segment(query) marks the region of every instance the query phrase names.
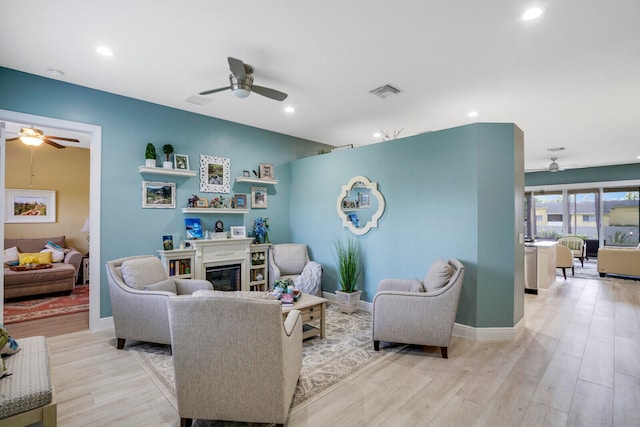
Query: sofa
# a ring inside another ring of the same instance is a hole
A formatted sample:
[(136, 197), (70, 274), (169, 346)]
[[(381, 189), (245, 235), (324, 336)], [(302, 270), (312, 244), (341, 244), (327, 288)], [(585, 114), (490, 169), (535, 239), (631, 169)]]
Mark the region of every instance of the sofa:
[(7, 259), (3, 260), (5, 264), (4, 273), (4, 299), (11, 298), (29, 296), (59, 292), (70, 292), (74, 289), (82, 259), (82, 254), (73, 248), (67, 248), (64, 236), (38, 238), (4, 238), (5, 253), (15, 247), (18, 253), (39, 253), (44, 250), (47, 245), (52, 246), (56, 245), (64, 248), (62, 262), (51, 262), (52, 268), (24, 271), (12, 271), (7, 265)]
[(640, 276), (640, 244), (637, 248), (607, 246), (599, 248), (597, 258), (597, 268), (600, 276), (603, 277), (607, 274), (623, 275), (628, 276)]

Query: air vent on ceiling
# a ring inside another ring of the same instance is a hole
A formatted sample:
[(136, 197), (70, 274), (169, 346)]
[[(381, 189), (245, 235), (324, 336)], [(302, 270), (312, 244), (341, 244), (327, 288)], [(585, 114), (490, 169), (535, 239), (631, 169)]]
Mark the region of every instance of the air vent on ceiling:
[(184, 101), (194, 104), (202, 106), (206, 105), (213, 100), (211, 99), (203, 96), (193, 95), (188, 98)]
[(563, 151), (567, 148), (563, 147), (556, 147), (552, 148), (548, 148), (548, 151), (551, 152), (556, 152)]
[(370, 91), (369, 93), (376, 95), (381, 98), (385, 98), (391, 95), (393, 95), (397, 94), (401, 92), (400, 89), (399, 89), (395, 87), (390, 84), (385, 84), (387, 85), (382, 86)]

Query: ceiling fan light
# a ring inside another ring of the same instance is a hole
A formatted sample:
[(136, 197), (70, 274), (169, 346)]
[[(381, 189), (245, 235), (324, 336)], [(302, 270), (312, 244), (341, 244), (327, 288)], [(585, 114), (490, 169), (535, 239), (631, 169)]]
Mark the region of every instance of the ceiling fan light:
[(41, 145), (44, 141), (41, 139), (36, 137), (28, 136), (20, 136), (19, 139), (25, 144), (31, 146), (37, 146)]
[(251, 92), (248, 90), (243, 88), (240, 88), (233, 90), (234, 95), (237, 97), (241, 98), (245, 98), (249, 96)]

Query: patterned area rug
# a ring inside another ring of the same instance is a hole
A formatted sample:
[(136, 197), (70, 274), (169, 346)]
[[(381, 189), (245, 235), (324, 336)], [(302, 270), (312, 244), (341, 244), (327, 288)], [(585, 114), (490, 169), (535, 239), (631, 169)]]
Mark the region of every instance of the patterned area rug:
[[(396, 353), (405, 346), (385, 347), (385, 351), (374, 352), (371, 337), (371, 313), (359, 311), (349, 315), (339, 312), (337, 304), (327, 303), (326, 339), (316, 337), (305, 340), (303, 344), (303, 364), (300, 377), (293, 400), (293, 407), (315, 400), (347, 379), (357, 375)], [(143, 343), (129, 348), (175, 408), (177, 409), (175, 394), (174, 375), (170, 350), (170, 346), (150, 343)], [(243, 423), (208, 423), (200, 420), (195, 426), (243, 426)]]
[(4, 324), (9, 324), (74, 313), (89, 311), (89, 285), (77, 285), (70, 295), (58, 294), (45, 295), (11, 299), (4, 302)]
[[(581, 265), (580, 261), (576, 259), (574, 263), (574, 277), (576, 278), (598, 280), (614, 280), (619, 279), (638, 280), (638, 278), (614, 275), (608, 275), (603, 278), (600, 277), (597, 268), (597, 258), (591, 258), (584, 261), (584, 266)], [(562, 268), (556, 269), (556, 274), (559, 278), (559, 280), (563, 280)], [(567, 267), (566, 271), (568, 280), (571, 276), (571, 269)]]

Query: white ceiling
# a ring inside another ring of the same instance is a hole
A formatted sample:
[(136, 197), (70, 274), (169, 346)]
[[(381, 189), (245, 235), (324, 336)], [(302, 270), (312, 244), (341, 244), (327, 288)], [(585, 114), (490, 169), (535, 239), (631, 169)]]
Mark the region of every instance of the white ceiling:
[[(640, 0), (447, 1), (419, 0), (329, 0), (318, 2), (295, 0), (246, 0), (242, 2), (203, 0), (90, 1), (82, 0), (3, 0), (0, 33), (0, 66), (333, 145), (364, 145), (382, 141), (371, 135), (380, 130), (403, 137), (473, 122), (514, 122), (525, 132), (525, 169), (545, 169), (556, 154), (561, 167), (581, 167), (640, 162)], [(206, 96), (212, 101), (204, 107), (185, 102), (187, 98), (205, 90), (228, 85), (228, 55), (255, 66), (254, 83), (289, 93), (288, 99), (281, 103), (254, 94), (243, 100), (227, 91)], [(383, 100), (368, 92), (389, 82), (403, 91)], [(526, 22), (519, 17), (531, 6), (539, 6), (545, 11), (538, 20)], [(111, 58), (98, 55), (95, 50), (105, 44), (116, 53)], [(295, 114), (283, 113), (284, 106), (295, 106)], [(554, 154), (547, 150), (563, 146), (567, 150)], [(61, 70), (64, 76), (52, 76), (48, 69)], [(475, 119), (466, 116), (471, 110), (480, 113)]]

